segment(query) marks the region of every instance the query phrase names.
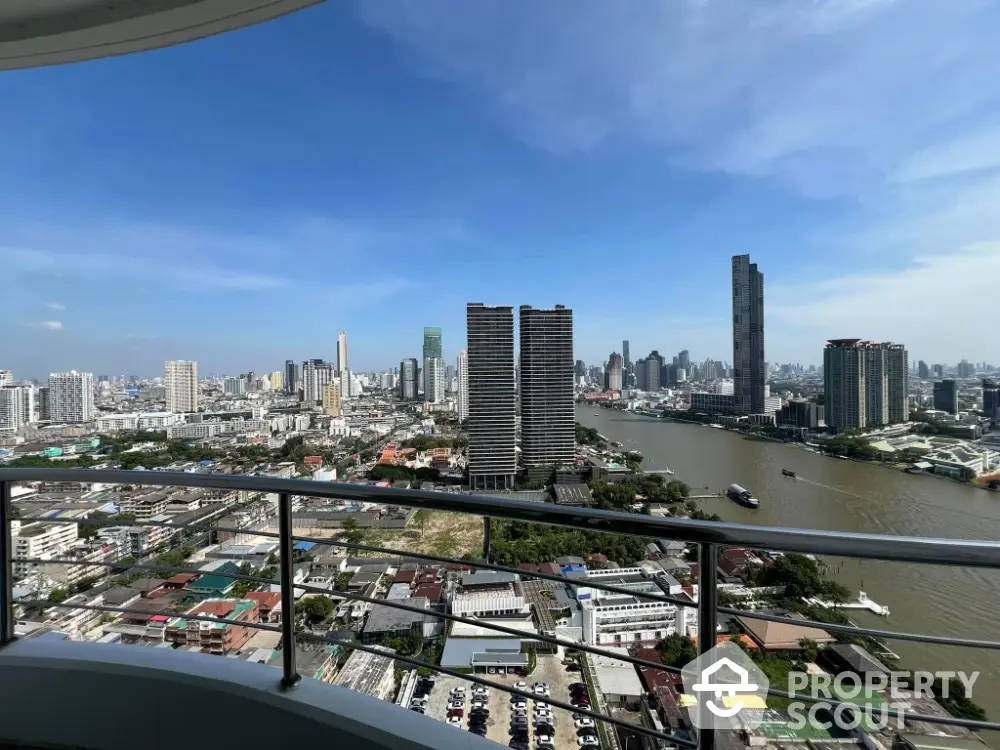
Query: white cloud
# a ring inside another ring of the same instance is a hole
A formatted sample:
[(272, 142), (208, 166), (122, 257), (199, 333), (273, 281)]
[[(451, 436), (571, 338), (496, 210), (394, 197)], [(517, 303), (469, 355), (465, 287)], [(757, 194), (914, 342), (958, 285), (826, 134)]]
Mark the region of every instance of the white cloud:
[(66, 305), (56, 302), (48, 302), (45, 307), (58, 311), (62, 311), (66, 309)]
[(26, 327), (55, 330), (60, 330), (64, 327), (61, 321), (30, 321), (23, 324)]

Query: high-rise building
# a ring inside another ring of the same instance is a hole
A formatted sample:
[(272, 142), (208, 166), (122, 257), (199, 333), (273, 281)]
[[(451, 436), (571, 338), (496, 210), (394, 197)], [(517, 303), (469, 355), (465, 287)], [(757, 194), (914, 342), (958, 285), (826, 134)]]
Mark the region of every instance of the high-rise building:
[(290, 360), (286, 360), (285, 367), (284, 383), (286, 394), (295, 395), (300, 387), (301, 379), (301, 366)]
[(429, 358), (442, 358), (443, 356), (441, 327), (425, 327), (423, 337), (423, 357), (425, 360)]
[(414, 358), (401, 360), (399, 384), (401, 401), (416, 401), (418, 397), (418, 361)]
[(689, 351), (685, 349), (679, 352), (676, 363), (679, 370), (684, 370), (686, 374), (691, 371), (691, 367)]
[(36, 401), (37, 419), (40, 421), (49, 421), (51, 412), (50, 409), (50, 391), (47, 385), (38, 387), (36, 394)]
[(318, 405), (322, 403), (325, 387), (335, 376), (333, 365), (320, 359), (314, 359), (303, 362), (302, 368), (303, 378), (303, 402)]
[(246, 380), (243, 376), (225, 377), (223, 383), (223, 394), (231, 396), (242, 396), (246, 394), (247, 390), (247, 384)]
[(575, 363), (574, 372), (577, 377), (584, 377), (587, 373), (587, 366), (583, 360), (578, 359)]
[(166, 395), (166, 409), (171, 412), (178, 413), (192, 413), (198, 411), (198, 371), (197, 362), (184, 360), (165, 361), (165, 368), (164, 383)]
[(15, 431), (35, 420), (35, 388), (31, 385), (16, 386), (12, 385), (0, 385), (0, 431)]
[(750, 255), (737, 255), (732, 257), (733, 344), (734, 368), (734, 407), (737, 414), (760, 414), (765, 412), (765, 389), (766, 377), (764, 346), (764, 326), (763, 275), (755, 264), (750, 262)]
[(0, 387), (7, 385), (14, 385), (14, 379), (12, 371), (8, 369), (0, 369)]
[(835, 432), (853, 429), (860, 430), (871, 429), (904, 422), (909, 419), (908, 400), (908, 356), (904, 347), (898, 344), (869, 342), (858, 339), (829, 340), (824, 353), (825, 417), (828, 428)]
[(50, 374), (48, 382), (48, 396), (49, 418), (52, 423), (82, 423), (91, 421), (95, 416), (93, 396), (93, 373), (71, 371)]
[(346, 331), (341, 331), (338, 337), (337, 359), (336, 370), (338, 374), (349, 369), (347, 335)]
[(931, 367), (931, 372), (934, 377), (942, 378), (944, 373), (944, 368), (942, 364), (933, 364)]
[(1000, 383), (993, 379), (982, 379), (983, 399), (983, 407), (984, 415), (991, 419), (1000, 419)]
[(974, 376), (975, 372), (975, 366), (967, 361), (965, 358), (956, 366), (956, 375), (960, 378), (969, 378)]
[(641, 358), (635, 362), (633, 366), (635, 377), (635, 386), (639, 391), (648, 391), (648, 385), (646, 365), (646, 360)]
[(522, 462), (529, 471), (573, 463), (575, 454), (573, 329), (572, 310), (557, 304), (554, 309), (536, 309), (523, 304), (519, 311), (520, 330), (521, 424)]
[(919, 360), (917, 367), (917, 373), (918, 377), (924, 379), (929, 377), (930, 371), (928, 366), (924, 360)]
[(657, 391), (666, 384), (665, 359), (659, 354), (657, 350), (654, 350), (642, 361), (645, 372), (642, 376), (642, 381), (645, 385), (640, 389), (652, 392)]
[(459, 352), (457, 360), (458, 398), (458, 418), (460, 422), (468, 421), (469, 411), (468, 393), (469, 387), (468, 351), (464, 349)]
[(516, 407), (513, 309), (509, 306), (486, 306), (481, 303), (469, 303), (467, 307), (468, 374), (468, 467), (470, 487), (474, 489), (506, 489), (513, 486), (517, 468), (516, 433)]
[(952, 414), (957, 414), (958, 410), (958, 395), (957, 382), (952, 379), (941, 380), (933, 384), (933, 404), (935, 409), (942, 410)]
[(610, 391), (621, 391), (623, 386), (624, 361), (623, 356), (613, 351), (609, 357), (607, 366), (605, 370), (605, 390)]
[(445, 399), (446, 386), (445, 373), (446, 367), (443, 359), (439, 357), (430, 357), (425, 359), (423, 372), (424, 378), (424, 401), (430, 403), (443, 403)]
[(341, 389), (341, 384), (337, 379), (333, 379), (324, 386), (323, 397), (323, 410), (325, 414), (332, 416), (342, 416), (343, 412), (342, 406)]
[(629, 340), (623, 340), (622, 345), (622, 356), (625, 370), (628, 370), (632, 364), (630, 357), (630, 344)]
[(274, 371), (269, 374), (269, 384), (272, 392), (279, 392), (284, 390), (284, 374), (280, 371)]

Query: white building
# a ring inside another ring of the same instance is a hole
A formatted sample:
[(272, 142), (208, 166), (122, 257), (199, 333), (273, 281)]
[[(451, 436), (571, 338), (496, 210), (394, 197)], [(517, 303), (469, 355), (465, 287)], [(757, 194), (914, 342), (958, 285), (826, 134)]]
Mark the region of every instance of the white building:
[(35, 389), (32, 385), (20, 386), (5, 385), (0, 387), (0, 430), (8, 430), (15, 431), (33, 421), (35, 413)]
[[(594, 580), (640, 592), (663, 595), (664, 591), (638, 567), (604, 571), (590, 571), (586, 579), (581, 579), (575, 593), (582, 610), (583, 638), (587, 644), (602, 646), (623, 646), (631, 644), (655, 642), (671, 634), (692, 635), (688, 626), (689, 608), (681, 608), (669, 603), (607, 592), (587, 587), (586, 580)], [(679, 595), (682, 591), (678, 585), (676, 592), (670, 591), (671, 595)]]
[(451, 605), (452, 613), (458, 615), (493, 618), (500, 617), (513, 617), (526, 616), (530, 614), (530, 608), (524, 597), (502, 593), (481, 592), (483, 593), (458, 594), (453, 597)]
[(469, 415), (468, 394), (469, 383), (468, 376), (468, 351), (464, 349), (459, 352), (457, 360), (457, 378), (458, 384), (457, 388), (458, 398), (458, 418), (461, 423), (467, 421)]
[(443, 403), (445, 400), (445, 379), (446, 371), (444, 360), (439, 357), (427, 357), (424, 361), (424, 401), (430, 403)]
[(303, 363), (303, 401), (313, 404), (318, 404), (322, 402), (326, 385), (334, 379), (334, 369), (331, 364), (320, 360), (311, 360)]
[(54, 423), (82, 423), (91, 421), (95, 416), (93, 392), (93, 373), (71, 371), (50, 374), (48, 382), (49, 414), (50, 421)]
[(150, 430), (161, 430), (174, 425), (183, 423), (183, 416), (170, 412), (147, 412), (143, 413), (108, 414), (100, 416), (96, 419), (97, 431), (101, 433), (113, 433), (123, 431)]
[(332, 437), (336, 437), (343, 438), (352, 436), (352, 429), (350, 424), (345, 416), (331, 418), (329, 426), (329, 435)]
[(349, 369), (347, 336), (346, 331), (341, 331), (338, 337), (337, 362), (337, 369), (338, 373)]
[(166, 407), (168, 411), (180, 413), (198, 412), (198, 369), (196, 361), (179, 360), (165, 361), (165, 370), (164, 383), (166, 394)]
[(38, 522), (21, 525), (17, 534), (12, 536), (13, 552), (13, 572), (16, 577), (24, 577), (38, 570), (38, 564), (19, 562), (21, 560), (36, 558), (46, 559), (59, 557), (61, 553), (75, 543), (78, 538), (78, 529), (76, 524), (50, 524)]
[(230, 377), (223, 378), (223, 392), (225, 395), (238, 396), (246, 395), (246, 380), (242, 376)]

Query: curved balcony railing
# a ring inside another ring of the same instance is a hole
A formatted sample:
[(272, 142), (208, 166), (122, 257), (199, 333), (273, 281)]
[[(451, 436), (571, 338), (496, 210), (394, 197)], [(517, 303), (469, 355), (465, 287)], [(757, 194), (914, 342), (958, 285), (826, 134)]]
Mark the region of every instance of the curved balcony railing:
[[(317, 634), (295, 628), (294, 591), (335, 595), (349, 601), (370, 603), (523, 638), (525, 631), (471, 617), (423, 609), (394, 600), (373, 598), (351, 591), (294, 582), (292, 546), (302, 541), (437, 563), (455, 563), (565, 584), (566, 577), (490, 563), (490, 519), (516, 520), (633, 536), (669, 538), (698, 546), (698, 601), (588, 580), (586, 587), (681, 607), (697, 607), (698, 636), (717, 632), (717, 614), (723, 613), (853, 635), (974, 648), (1000, 649), (1000, 641), (882, 630), (811, 621), (717, 605), (718, 549), (733, 546), (775, 551), (917, 563), (1000, 569), (1000, 542), (926, 538), (792, 529), (699, 521), (567, 507), (464, 494), (247, 476), (110, 470), (0, 468), (0, 585), (0, 647), (14, 640), (12, 552), (10, 537), (11, 486), (18, 482), (51, 481), (224, 489), (278, 495), (278, 532), (206, 524), (145, 520), (40, 519), (47, 523), (86, 523), (100, 525), (181, 528), (193, 531), (246, 533), (278, 540), (279, 579), (216, 571), (212, 575), (281, 587), (281, 624), (252, 623), (219, 617), (171, 613), (174, 617), (254, 628), (282, 634), (282, 684), (288, 688), (298, 681), (295, 640), (328, 643), (374, 653), (385, 653), (356, 639)], [(304, 496), (368, 502), (484, 516), (484, 560), (472, 563), (440, 555), (426, 554), (293, 533), (292, 496)], [(618, 717), (512, 687), (488, 679), (395, 653), (393, 660), (541, 702), (677, 746), (713, 748), (713, 732), (702, 729), (694, 738), (638, 725)], [(528, 636), (531, 640), (676, 674), (678, 669), (627, 654), (610, 653), (600, 647), (539, 632)], [(201, 568), (144, 563), (94, 562), (55, 558), (18, 558), (19, 564), (84, 565), (95, 568), (202, 574)], [(127, 613), (150, 614), (149, 609), (37, 599), (19, 600), (18, 605)], [(964, 727), (973, 730), (999, 730), (1000, 723), (907, 712), (901, 716), (907, 720)], [(808, 701), (817, 699), (772, 688), (769, 695)], [(715, 638), (698, 637), (702, 653), (715, 646)], [(887, 711), (889, 717), (900, 718), (898, 711)], [(595, 695), (594, 710), (600, 707), (600, 697)]]

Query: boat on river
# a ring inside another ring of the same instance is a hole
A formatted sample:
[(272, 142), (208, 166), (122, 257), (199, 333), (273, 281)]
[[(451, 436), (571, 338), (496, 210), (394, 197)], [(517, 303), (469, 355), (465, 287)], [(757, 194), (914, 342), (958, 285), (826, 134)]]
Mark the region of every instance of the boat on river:
[(739, 504), (749, 508), (755, 509), (759, 507), (759, 500), (744, 488), (737, 484), (733, 484), (728, 487), (727, 493), (728, 497)]
[(788, 477), (792, 478), (796, 478), (797, 476), (796, 472), (789, 470), (785, 469), (781, 469), (781, 471), (782, 475)]

